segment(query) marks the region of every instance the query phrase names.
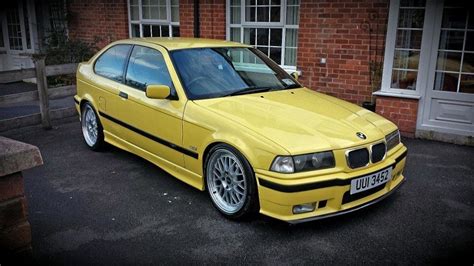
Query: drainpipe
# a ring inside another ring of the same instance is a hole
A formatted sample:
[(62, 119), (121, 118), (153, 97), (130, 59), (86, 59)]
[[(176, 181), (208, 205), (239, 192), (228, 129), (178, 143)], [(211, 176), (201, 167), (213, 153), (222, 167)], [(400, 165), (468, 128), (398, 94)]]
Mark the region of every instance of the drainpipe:
[(200, 36), (200, 28), (199, 11), (199, 0), (194, 0), (194, 36), (195, 38), (199, 38)]

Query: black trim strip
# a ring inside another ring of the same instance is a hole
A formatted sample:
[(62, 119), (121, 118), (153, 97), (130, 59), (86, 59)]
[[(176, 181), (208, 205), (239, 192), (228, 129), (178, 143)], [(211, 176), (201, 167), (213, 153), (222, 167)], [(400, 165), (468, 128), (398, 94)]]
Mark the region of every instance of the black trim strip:
[[(371, 173), (362, 175), (348, 179), (335, 179), (318, 182), (296, 185), (289, 185), (289, 186), (276, 183), (266, 180), (259, 178), (259, 184), (267, 188), (282, 192), (299, 192), (328, 187), (337, 186), (343, 186), (351, 184), (351, 180), (364, 176), (366, 176), (377, 172), (381, 170), (378, 170)], [(405, 158), (407, 154), (407, 150), (405, 152), (395, 159), (395, 163), (388, 167), (395, 168), (397, 164)]]
[(184, 154), (193, 158), (198, 159), (198, 153), (191, 151), (177, 145), (146, 132), (130, 125), (126, 123), (108, 115), (100, 111), (99, 112), (100, 116), (101, 116), (134, 132), (152, 140), (166, 146)]
[(77, 100), (77, 99), (73, 97), (74, 100), (76, 104), (80, 104), (79, 100)]

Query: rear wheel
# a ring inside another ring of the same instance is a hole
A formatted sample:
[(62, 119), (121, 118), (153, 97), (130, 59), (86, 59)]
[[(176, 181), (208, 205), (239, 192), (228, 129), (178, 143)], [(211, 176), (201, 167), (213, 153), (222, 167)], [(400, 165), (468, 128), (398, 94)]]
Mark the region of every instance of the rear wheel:
[(81, 109), (81, 124), (83, 136), (85, 141), (89, 148), (95, 151), (100, 150), (104, 144), (104, 140), (103, 129), (99, 119), (97, 115), (92, 107), (89, 103), (85, 103)]
[(212, 148), (206, 162), (206, 181), (207, 189), (214, 206), (225, 216), (232, 219), (242, 219), (250, 217), (258, 212), (258, 196), (256, 183), (254, 174), (250, 165), (244, 157), (235, 149), (229, 145), (219, 144)]

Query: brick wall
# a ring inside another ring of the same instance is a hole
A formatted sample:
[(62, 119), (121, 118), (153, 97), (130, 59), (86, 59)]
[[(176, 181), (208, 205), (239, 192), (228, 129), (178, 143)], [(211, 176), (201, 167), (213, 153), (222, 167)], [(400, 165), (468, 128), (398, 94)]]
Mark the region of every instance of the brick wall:
[(194, 4), (194, 0), (180, 0), (179, 3), (180, 26), (180, 36), (183, 37), (194, 37)]
[[(383, 53), (388, 10), (388, 0), (348, 0), (336, 1), (324, 0), (316, 1), (302, 0), (300, 11), (298, 59), (297, 65), (303, 72), (301, 82), (306, 86), (358, 104), (371, 100), (372, 88), (370, 83), (369, 62), (379, 60), (383, 57)], [(320, 64), (320, 58), (327, 58), (327, 64)]]
[(200, 32), (202, 38), (221, 39), (226, 39), (226, 11), (225, 0), (201, 0), (200, 5)]
[[(199, 15), (200, 23), (200, 38), (225, 39), (226, 33), (226, 17), (225, 0), (200, 0), (199, 10), (200, 16)], [(180, 37), (194, 37), (194, 0), (180, 0)]]
[(94, 45), (98, 48), (102, 48), (109, 43), (121, 39), (129, 38), (127, 0), (97, 0), (93, 1), (77, 0), (68, 0), (68, 21), (69, 37), (72, 39), (78, 39)]
[(376, 112), (389, 119), (399, 126), (400, 131), (403, 136), (410, 137), (414, 137), (416, 128), (418, 105), (418, 99), (410, 99), (390, 97), (385, 97), (377, 96), (376, 103)]

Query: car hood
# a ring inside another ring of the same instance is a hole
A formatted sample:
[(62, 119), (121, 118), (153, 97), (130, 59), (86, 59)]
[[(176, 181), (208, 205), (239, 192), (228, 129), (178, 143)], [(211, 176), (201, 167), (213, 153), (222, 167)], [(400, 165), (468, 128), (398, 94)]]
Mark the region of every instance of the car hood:
[[(228, 97), (200, 100), (195, 101), (195, 103), (230, 120), (230, 122), (237, 123), (250, 129), (282, 146), (291, 154), (299, 154), (326, 150), (346, 148), (363, 144), (381, 139), (390, 131), (396, 129), (395, 125), (384, 118), (360, 107), (327, 95), (316, 92), (306, 88), (282, 90)], [(368, 138), (364, 139), (357, 137), (356, 132), (361, 132)]]

